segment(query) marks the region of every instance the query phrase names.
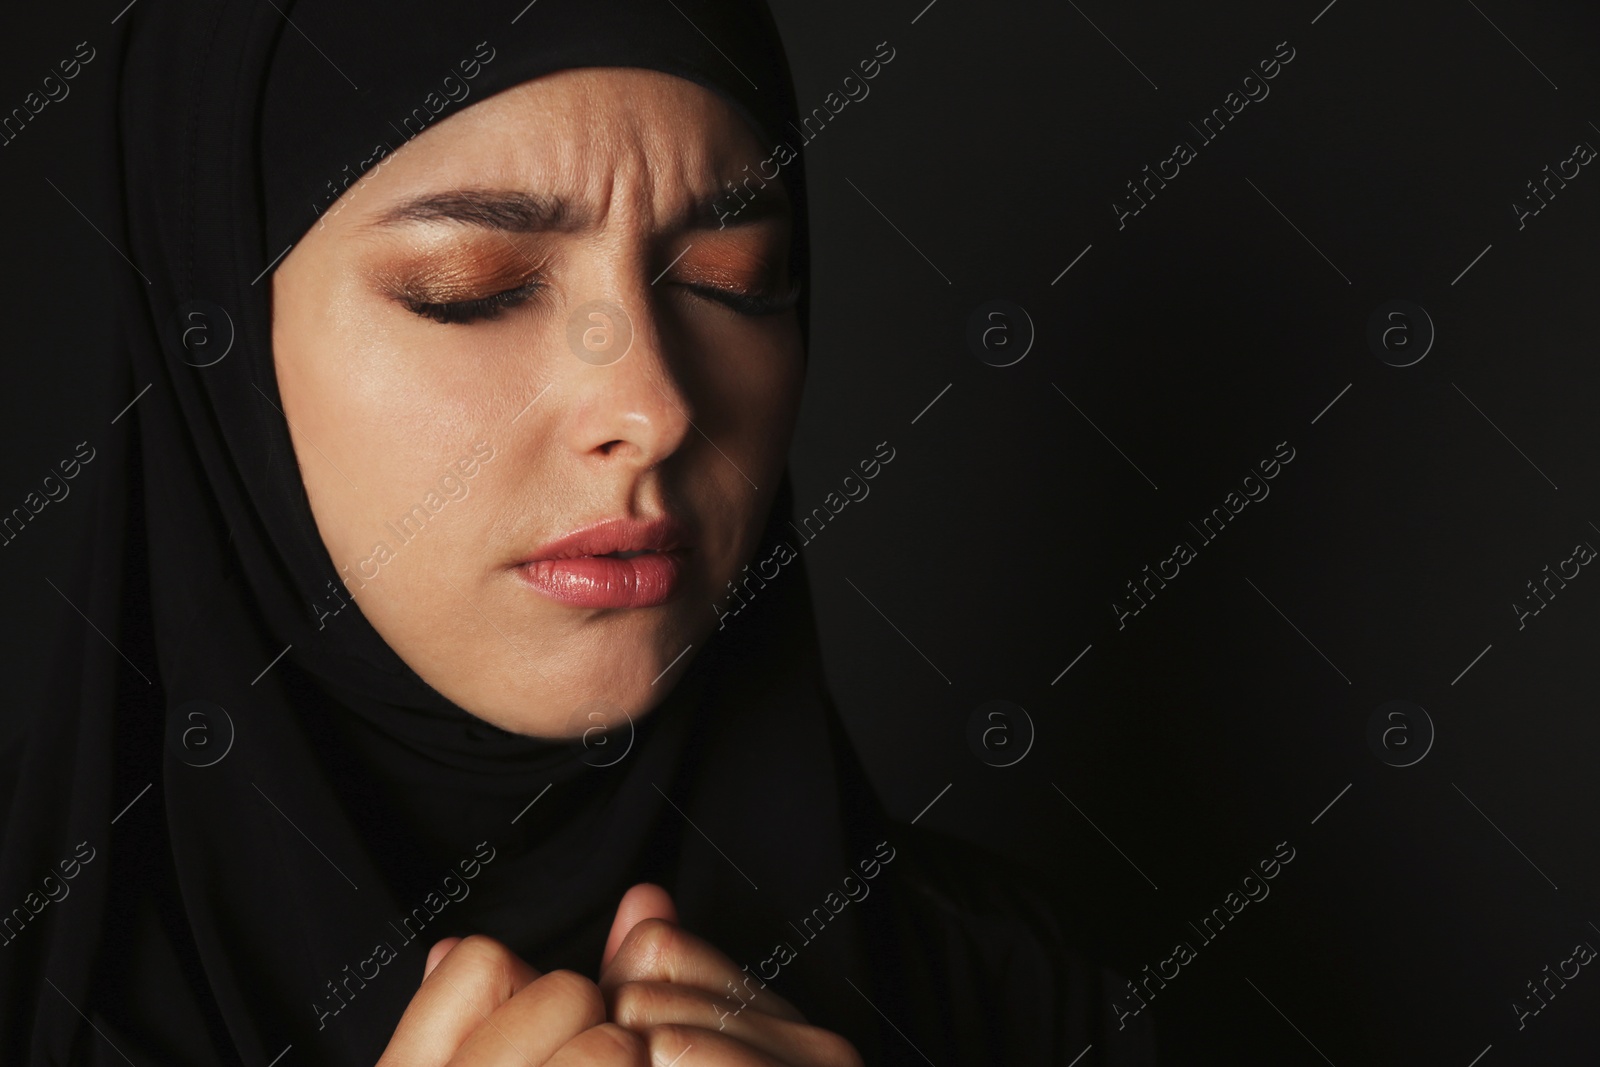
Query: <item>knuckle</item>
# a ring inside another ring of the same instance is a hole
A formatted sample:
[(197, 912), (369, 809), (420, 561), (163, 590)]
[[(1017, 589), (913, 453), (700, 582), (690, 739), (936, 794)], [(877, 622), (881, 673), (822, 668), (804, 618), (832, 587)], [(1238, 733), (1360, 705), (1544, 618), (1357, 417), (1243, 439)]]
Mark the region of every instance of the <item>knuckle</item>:
[(474, 934), (463, 939), (450, 954), (456, 958), (477, 968), (491, 968), (508, 965), (511, 955), (510, 950), (500, 942), (486, 935)]
[(650, 1025), (651, 1021), (659, 1016), (661, 998), (658, 990), (646, 983), (628, 982), (617, 987), (613, 994), (612, 1015), (616, 1022), (626, 1027), (641, 1028)]
[(591, 1028), (587, 1040), (603, 1046), (591, 1050), (594, 1054), (604, 1057), (607, 1052), (612, 1053), (611, 1057), (631, 1064), (645, 1060), (647, 1049), (645, 1040), (639, 1035), (616, 1023), (606, 1022)]
[(695, 1027), (675, 1024), (661, 1024), (648, 1027), (644, 1032), (648, 1050), (652, 1057), (659, 1053), (670, 1058), (681, 1054), (694, 1043)]
[(516, 956), (504, 944), (486, 935), (476, 934), (463, 939), (452, 951), (449, 956), (453, 969), (459, 968), (464, 980), (483, 988), (509, 988), (515, 981)]
[(539, 980), (553, 995), (579, 1009), (580, 1013), (597, 1023), (605, 1018), (605, 1001), (597, 985), (584, 976), (569, 969), (559, 969), (548, 973)]
[(635, 961), (640, 968), (648, 968), (656, 966), (671, 953), (679, 940), (677, 926), (663, 919), (650, 917), (636, 924), (627, 937)]

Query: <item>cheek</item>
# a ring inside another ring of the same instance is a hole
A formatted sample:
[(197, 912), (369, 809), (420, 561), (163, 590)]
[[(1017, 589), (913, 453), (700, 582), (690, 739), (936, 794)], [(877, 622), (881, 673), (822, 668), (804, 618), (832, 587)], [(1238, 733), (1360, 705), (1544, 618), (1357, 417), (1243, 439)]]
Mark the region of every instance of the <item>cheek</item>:
[(460, 331), (429, 331), (421, 319), (414, 325), (330, 286), (319, 294), (299, 294), (290, 286), (281, 322), (274, 325), (274, 350), (285, 411), (316, 525), (338, 574), (351, 582), (366, 618), (400, 657), (452, 699), (462, 697), (461, 679), (507, 674), (492, 633), (484, 641), (481, 618), (456, 589), (477, 600), (474, 582), (484, 554), (484, 531), (504, 503), (494, 461), (466, 476), (457, 465), (484, 439), (503, 445), (494, 435), (496, 397), (507, 391), (495, 375), (469, 372)]
[(734, 328), (714, 332), (697, 348), (707, 368), (705, 380), (715, 384), (708, 402), (718, 418), (723, 420), (728, 437), (753, 466), (775, 477), (784, 464), (797, 414), (804, 377), (805, 361), (791, 313), (786, 322), (767, 329)]
[[(401, 547), (393, 525), (409, 514), (420, 524), (428, 502), (444, 498), (448, 505), (426, 521), (430, 534), (448, 509), (465, 506), (440, 487), (440, 480), (481, 436), (473, 413), (483, 411), (480, 394), (492, 385), (455, 372), (466, 357), (450, 339), (431, 338), (379, 304), (380, 299), (332, 276), (325, 280), (308, 271), (288, 276), (274, 288), (274, 354), (282, 401), (302, 476), (321, 535), (336, 565), (354, 569), (381, 541), (399, 556), (426, 557), (431, 545), (449, 540), (436, 534)], [(382, 567), (385, 576), (415, 569), (398, 560)]]
[(806, 359), (796, 332), (773, 357), (769, 366), (763, 368), (762, 394), (767, 410), (767, 421), (764, 427), (757, 427), (763, 438), (763, 462), (774, 482), (786, 464), (793, 431), (798, 417), (805, 376)]
[[(715, 439), (725, 456), (705, 446), (696, 451), (699, 466), (690, 475), (691, 483), (720, 498), (702, 501), (703, 514), (721, 516), (725, 525), (714, 552), (712, 588), (719, 590), (758, 549), (765, 519), (784, 470), (803, 386), (805, 361), (792, 313), (786, 322), (758, 331), (740, 323), (708, 329), (695, 348), (697, 363), (703, 368), (700, 428)], [(751, 492), (751, 481), (760, 491)]]

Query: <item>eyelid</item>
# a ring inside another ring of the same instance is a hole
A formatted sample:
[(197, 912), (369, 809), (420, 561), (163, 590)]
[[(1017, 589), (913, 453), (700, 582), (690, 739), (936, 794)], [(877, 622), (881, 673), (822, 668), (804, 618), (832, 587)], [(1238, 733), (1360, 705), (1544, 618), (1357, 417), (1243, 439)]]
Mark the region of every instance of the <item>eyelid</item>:
[(494, 318), (537, 297), (549, 284), (550, 255), (543, 249), (523, 249), (504, 242), (489, 245), (454, 242), (444, 246), (420, 249), (408, 248), (409, 253), (375, 264), (369, 273), (379, 292), (412, 313), (445, 324), (467, 324)]
[(544, 246), (476, 236), (446, 240), (384, 240), (376, 245), (372, 257), (361, 269), (375, 287), (391, 298), (441, 303), (471, 299), (495, 291), (517, 287), (536, 277), (548, 276), (553, 251)]
[(756, 317), (778, 314), (791, 308), (797, 303), (802, 287), (796, 278), (782, 294), (772, 295), (767, 293), (711, 286), (688, 282), (677, 283), (683, 288), (696, 295), (724, 305), (740, 314)]
[(531, 279), (518, 286), (473, 298), (451, 301), (424, 301), (409, 297), (399, 298), (401, 303), (413, 313), (446, 325), (465, 325), (497, 318), (504, 312), (526, 304), (550, 286), (542, 277)]
[(799, 296), (800, 284), (796, 279), (784, 285), (778, 280), (789, 274), (782, 264), (787, 261), (781, 250), (741, 241), (698, 241), (687, 249), (706, 245), (697, 254), (679, 257), (669, 269), (672, 274), (671, 283), (701, 297), (724, 305), (741, 314), (754, 316), (775, 314), (793, 307)]
[(731, 290), (749, 289), (753, 283), (749, 279), (758, 280), (780, 276), (780, 271), (774, 268), (777, 259), (765, 251), (742, 247), (724, 247), (716, 251), (682, 258), (671, 267), (674, 277), (681, 282)]

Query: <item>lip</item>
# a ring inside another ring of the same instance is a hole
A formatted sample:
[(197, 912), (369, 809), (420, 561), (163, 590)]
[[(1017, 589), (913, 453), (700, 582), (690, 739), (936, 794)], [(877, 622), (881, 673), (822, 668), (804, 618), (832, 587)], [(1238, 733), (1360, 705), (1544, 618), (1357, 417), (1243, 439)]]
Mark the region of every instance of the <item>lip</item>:
[[(686, 545), (683, 526), (668, 515), (651, 520), (609, 519), (587, 526), (541, 546), (514, 567), (533, 590), (564, 605), (589, 608), (634, 608), (655, 606), (667, 602), (681, 587), (690, 547)], [(619, 552), (643, 553), (624, 560), (607, 554)]]

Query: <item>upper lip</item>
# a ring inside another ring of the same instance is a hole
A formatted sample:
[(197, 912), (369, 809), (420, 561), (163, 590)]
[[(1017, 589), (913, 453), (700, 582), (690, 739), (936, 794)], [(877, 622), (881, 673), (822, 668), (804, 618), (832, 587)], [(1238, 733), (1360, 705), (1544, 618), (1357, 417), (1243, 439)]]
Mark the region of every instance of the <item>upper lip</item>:
[(685, 547), (685, 530), (681, 523), (669, 515), (647, 520), (616, 518), (601, 520), (546, 543), (520, 560), (519, 565), (533, 562), (605, 555), (617, 552), (668, 551)]

